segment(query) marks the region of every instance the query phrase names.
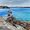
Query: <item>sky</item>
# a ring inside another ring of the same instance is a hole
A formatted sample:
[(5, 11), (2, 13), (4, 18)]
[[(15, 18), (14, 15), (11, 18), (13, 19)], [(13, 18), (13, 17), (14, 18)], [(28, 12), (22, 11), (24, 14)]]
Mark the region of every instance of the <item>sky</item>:
[(0, 4), (7, 5), (11, 6), (9, 5), (13, 6), (11, 5), (18, 6), (16, 5), (21, 6), (30, 6), (30, 0), (2, 0), (4, 1), (0, 0)]

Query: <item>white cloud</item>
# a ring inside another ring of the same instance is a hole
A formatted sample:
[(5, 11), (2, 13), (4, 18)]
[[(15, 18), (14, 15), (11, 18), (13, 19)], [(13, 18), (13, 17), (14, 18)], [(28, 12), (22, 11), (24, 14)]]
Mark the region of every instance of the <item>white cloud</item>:
[(2, 0), (4, 1), (0, 0), (0, 4), (11, 6), (14, 6), (12, 5), (17, 6), (23, 6), (21, 5), (25, 6), (29, 6), (30, 4), (30, 0)]

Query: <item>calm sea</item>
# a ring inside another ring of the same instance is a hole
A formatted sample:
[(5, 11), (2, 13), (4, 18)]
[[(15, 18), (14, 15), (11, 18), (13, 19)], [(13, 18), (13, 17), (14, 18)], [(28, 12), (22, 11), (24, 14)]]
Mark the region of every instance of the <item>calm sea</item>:
[[(17, 19), (15, 20), (25, 21), (30, 22), (30, 8), (12, 8), (12, 10), (11, 8), (12, 12), (13, 16)], [(7, 11), (10, 9), (0, 9), (0, 16), (4, 16), (8, 14)]]

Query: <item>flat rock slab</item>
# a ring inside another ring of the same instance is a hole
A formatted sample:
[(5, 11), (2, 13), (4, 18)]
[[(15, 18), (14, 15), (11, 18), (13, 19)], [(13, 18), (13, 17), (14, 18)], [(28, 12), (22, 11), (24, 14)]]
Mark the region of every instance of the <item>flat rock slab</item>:
[(0, 30), (11, 30), (6, 27), (0, 27)]

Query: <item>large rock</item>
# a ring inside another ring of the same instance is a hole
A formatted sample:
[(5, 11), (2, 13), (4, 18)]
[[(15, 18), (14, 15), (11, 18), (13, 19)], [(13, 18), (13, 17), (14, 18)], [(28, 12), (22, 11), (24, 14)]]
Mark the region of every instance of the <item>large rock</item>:
[[(17, 24), (15, 28), (10, 22), (10, 24), (5, 22), (3, 18), (1, 16), (0, 19), (0, 27), (2, 27), (3, 25), (4, 30), (10, 29), (11, 30), (27, 30), (22, 27), (18, 25)], [(16, 29), (16, 27), (17, 27), (17, 28)]]

